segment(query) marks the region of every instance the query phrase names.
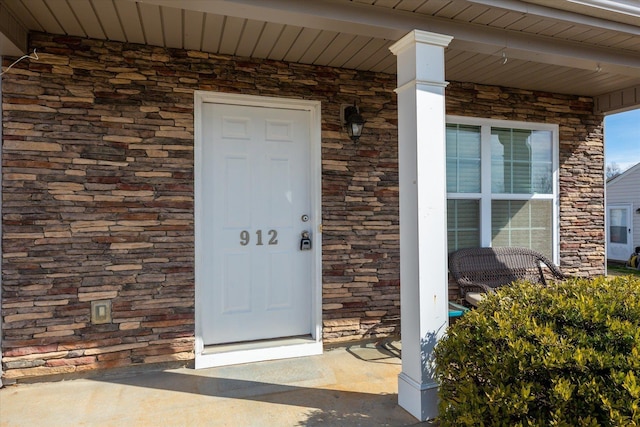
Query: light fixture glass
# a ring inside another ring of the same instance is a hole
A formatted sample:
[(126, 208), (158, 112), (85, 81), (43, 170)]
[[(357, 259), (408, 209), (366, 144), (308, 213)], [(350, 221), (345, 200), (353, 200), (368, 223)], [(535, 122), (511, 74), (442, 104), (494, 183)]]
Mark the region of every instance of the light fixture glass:
[(354, 105), (345, 108), (344, 112), (345, 122), (345, 126), (348, 134), (351, 139), (355, 142), (357, 142), (361, 135), (364, 127), (365, 121), (360, 114), (358, 108), (354, 102)]

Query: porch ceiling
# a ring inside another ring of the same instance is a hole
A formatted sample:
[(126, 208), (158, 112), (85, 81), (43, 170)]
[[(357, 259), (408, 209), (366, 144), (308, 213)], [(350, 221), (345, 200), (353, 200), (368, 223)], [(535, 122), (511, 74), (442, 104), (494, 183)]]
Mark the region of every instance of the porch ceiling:
[(0, 41), (7, 38), (14, 43), (0, 43), (0, 54), (16, 56), (16, 46), (25, 49), (14, 35), (16, 27), (27, 30), (178, 48), (200, 50), (208, 52), (389, 73), (396, 72), (395, 58), (388, 47), (413, 28), (452, 35), (454, 40), (446, 51), (446, 79), (452, 80), (608, 98), (627, 97), (617, 101), (620, 108), (640, 105), (640, 8), (636, 0), (607, 1), (603, 0), (472, 0), (188, 0), (0, 0), (0, 13), (14, 19), (8, 24), (0, 20)]

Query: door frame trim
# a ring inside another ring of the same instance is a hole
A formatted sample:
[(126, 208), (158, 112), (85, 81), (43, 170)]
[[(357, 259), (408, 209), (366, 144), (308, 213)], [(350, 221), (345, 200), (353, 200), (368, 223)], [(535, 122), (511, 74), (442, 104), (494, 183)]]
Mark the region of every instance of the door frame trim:
[[(321, 101), (316, 101), (204, 91), (194, 91), (194, 222), (195, 246), (195, 369), (210, 367), (319, 354), (322, 354), (322, 250), (321, 167)], [(202, 173), (202, 153), (205, 146), (201, 128), (202, 120), (202, 110), (205, 103), (301, 110), (309, 112), (310, 124), (309, 134), (310, 140), (310, 166), (311, 225), (314, 232), (314, 243), (312, 247), (312, 259), (311, 335), (309, 339), (292, 338), (290, 342), (286, 339), (267, 340), (249, 348), (243, 343), (226, 345), (219, 351), (204, 346), (203, 334), (201, 297), (204, 280), (201, 267), (204, 244), (200, 231), (200, 226), (203, 215), (202, 196), (203, 192)]]

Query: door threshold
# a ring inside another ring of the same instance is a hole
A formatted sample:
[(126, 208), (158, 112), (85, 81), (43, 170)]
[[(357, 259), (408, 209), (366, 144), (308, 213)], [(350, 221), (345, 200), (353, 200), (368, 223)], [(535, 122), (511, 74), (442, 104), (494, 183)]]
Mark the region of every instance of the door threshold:
[(202, 352), (196, 355), (195, 364), (196, 369), (206, 368), (280, 359), (299, 357), (322, 354), (323, 349), (321, 341), (315, 339), (310, 336), (297, 336), (265, 340), (205, 346)]

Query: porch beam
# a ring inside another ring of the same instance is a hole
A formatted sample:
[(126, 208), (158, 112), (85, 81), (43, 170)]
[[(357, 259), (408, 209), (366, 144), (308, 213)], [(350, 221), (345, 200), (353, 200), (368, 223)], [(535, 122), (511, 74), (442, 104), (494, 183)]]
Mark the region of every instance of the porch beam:
[(421, 421), (435, 418), (438, 413), (438, 384), (435, 378), (433, 352), (436, 343), (445, 332), (448, 325), (447, 244), (445, 146), (445, 109), (444, 50), (451, 40), (450, 36), (414, 30), (390, 47), (392, 53), (397, 56), (398, 133), (400, 201), (400, 250), (402, 369), (398, 381), (398, 403)]
[(627, 88), (599, 95), (594, 98), (595, 103), (594, 112), (597, 114), (611, 114), (630, 110), (640, 108), (640, 85), (633, 87)]
[(28, 34), (27, 30), (17, 21), (7, 8), (4, 1), (0, 0), (0, 56), (21, 56), (25, 54), (27, 50)]
[[(500, 56), (505, 48), (510, 58), (534, 61), (547, 64), (590, 70), (598, 69), (636, 77), (640, 65), (640, 57), (623, 50), (580, 44), (537, 35), (530, 35), (517, 31), (494, 28), (484, 25), (457, 22), (447, 19), (351, 2), (331, 0), (302, 2), (298, 0), (191, 0), (187, 3), (181, 0), (138, 0), (145, 3), (209, 13), (284, 24), (291, 24), (328, 31), (347, 32), (351, 34), (395, 41), (413, 29), (449, 35), (455, 38), (449, 48)], [(565, 12), (564, 20), (568, 22), (579, 19), (588, 19), (587, 25), (604, 27), (632, 35), (640, 35), (640, 27), (612, 22)]]

